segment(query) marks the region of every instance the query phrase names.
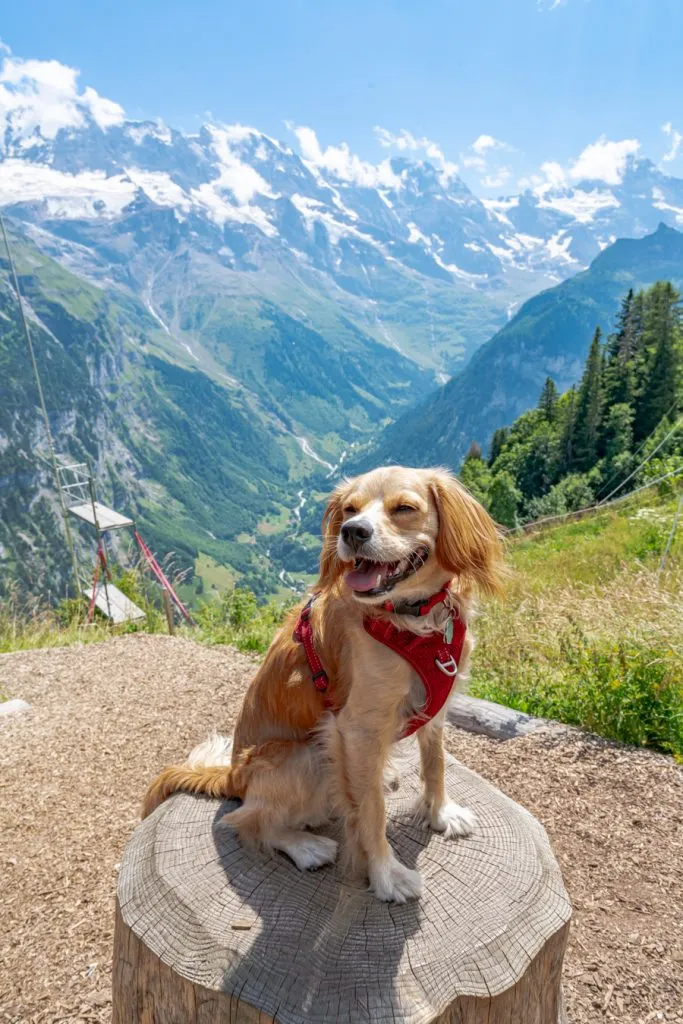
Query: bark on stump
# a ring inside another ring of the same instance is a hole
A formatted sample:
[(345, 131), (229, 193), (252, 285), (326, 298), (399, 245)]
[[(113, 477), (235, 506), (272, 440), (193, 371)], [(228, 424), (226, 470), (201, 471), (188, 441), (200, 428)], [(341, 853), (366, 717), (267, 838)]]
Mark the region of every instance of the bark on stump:
[[(360, 885), (346, 883), (335, 866), (302, 875), (284, 855), (268, 857), (249, 852), (218, 820), (234, 803), (176, 794), (138, 827), (125, 852), (119, 877), (113, 977), (113, 1024), (289, 1024), (347, 1022), (406, 1024), (559, 1024), (565, 1020), (561, 994), (561, 971), (571, 908), (544, 829), (529, 813), (450, 757), (447, 766), (448, 786), (453, 799), (472, 808), (478, 819), (477, 833), (468, 839), (448, 841), (409, 823), (408, 811), (419, 790), (419, 769), (414, 757), (406, 764), (399, 792), (387, 796), (390, 842), (405, 864), (418, 866), (425, 880), (423, 899), (402, 905), (380, 903)], [(325, 833), (338, 838), (335, 827)]]

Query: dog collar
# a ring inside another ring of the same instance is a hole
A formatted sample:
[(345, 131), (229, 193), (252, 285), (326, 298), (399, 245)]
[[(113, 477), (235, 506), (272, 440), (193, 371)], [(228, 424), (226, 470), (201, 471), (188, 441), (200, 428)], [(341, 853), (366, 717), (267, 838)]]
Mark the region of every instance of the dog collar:
[(436, 605), (445, 601), (449, 593), (450, 583), (446, 583), (442, 588), (429, 598), (419, 600), (412, 602), (403, 602), (396, 604), (390, 601), (384, 602), (382, 606), (383, 610), (394, 614), (421, 617), (427, 615)]

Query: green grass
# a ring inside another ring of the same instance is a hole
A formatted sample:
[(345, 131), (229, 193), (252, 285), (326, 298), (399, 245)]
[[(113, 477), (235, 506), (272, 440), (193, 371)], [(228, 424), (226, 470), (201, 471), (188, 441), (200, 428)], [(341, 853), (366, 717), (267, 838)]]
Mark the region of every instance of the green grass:
[(279, 510), (277, 514), (272, 514), (265, 517), (258, 523), (257, 529), (260, 534), (267, 536), (279, 533), (285, 530), (290, 524), (292, 517), (291, 509), (282, 506)]
[(195, 563), (195, 576), (201, 578), (204, 593), (209, 595), (213, 592), (221, 593), (234, 588), (238, 577), (235, 570), (219, 563), (209, 555), (200, 551)]
[[(37, 648), (69, 646), (75, 644), (103, 642), (112, 636), (133, 633), (167, 633), (167, 623), (158, 601), (158, 591), (137, 570), (132, 569), (116, 577), (115, 584), (147, 614), (145, 620), (113, 627), (97, 611), (91, 624), (85, 623), (87, 602), (75, 599), (64, 601), (55, 609), (45, 607), (34, 601), (22, 603), (11, 589), (8, 597), (0, 606), (0, 654)], [(251, 591), (232, 587), (219, 596), (209, 596), (192, 611), (195, 626), (181, 624), (176, 627), (176, 634), (206, 644), (230, 644), (245, 652), (264, 653), (271, 641), (275, 631), (295, 599), (293, 593), (260, 605)]]
[(472, 693), (534, 715), (556, 719), (622, 742), (651, 747), (683, 760), (683, 602), (679, 599), (683, 582), (683, 537), (675, 540), (665, 574), (658, 579), (658, 567), (677, 503), (675, 499), (659, 500), (651, 496), (643, 503), (554, 528), (511, 542), (508, 550), (513, 573), (506, 602), (486, 606), (477, 625), (478, 647), (473, 664)]

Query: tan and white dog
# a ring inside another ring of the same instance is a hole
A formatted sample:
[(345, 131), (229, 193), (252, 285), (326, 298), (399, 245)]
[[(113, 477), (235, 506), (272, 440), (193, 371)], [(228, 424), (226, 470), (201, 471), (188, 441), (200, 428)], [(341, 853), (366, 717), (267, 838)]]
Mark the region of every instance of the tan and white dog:
[[(363, 625), (368, 616), (391, 620), (399, 629), (423, 635), (440, 633), (455, 616), (468, 623), (474, 593), (499, 594), (503, 570), (501, 542), (494, 523), (479, 503), (447, 471), (385, 467), (341, 484), (330, 497), (323, 521), (324, 538), (316, 596), (310, 615), (315, 650), (330, 681), (325, 695), (315, 688), (305, 650), (292, 636), (300, 611), (293, 612), (279, 631), (246, 694), (232, 741), (216, 736), (193, 751), (185, 765), (168, 768), (153, 782), (146, 796), (143, 814), (149, 814), (169, 795), (178, 790), (243, 801), (222, 820), (237, 830), (242, 841), (285, 852), (301, 870), (315, 868), (336, 859), (337, 843), (308, 831), (336, 816), (343, 816), (347, 868), (364, 871), (377, 898), (402, 902), (421, 893), (421, 876), (398, 861), (386, 838), (383, 776), (392, 746), (426, 699), (420, 677), (401, 655), (377, 642)], [(433, 829), (448, 837), (467, 836), (475, 826), (472, 812), (451, 801), (444, 787), (443, 725), (446, 707), (417, 731), (421, 759), (423, 791), (416, 813)], [(423, 616), (408, 613), (414, 605), (436, 594), (447, 585), (446, 596)], [(462, 680), (474, 641), (468, 630), (458, 668), (458, 680)]]

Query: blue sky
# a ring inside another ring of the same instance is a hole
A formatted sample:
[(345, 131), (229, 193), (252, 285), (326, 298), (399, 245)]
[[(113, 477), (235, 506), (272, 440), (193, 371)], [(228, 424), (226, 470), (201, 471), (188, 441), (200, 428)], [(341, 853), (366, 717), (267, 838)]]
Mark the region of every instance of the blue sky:
[(389, 152), (440, 153), (435, 159), (456, 164), (476, 191), (507, 192), (536, 175), (564, 174), (575, 179), (585, 170), (613, 176), (630, 152), (648, 156), (669, 171), (683, 176), (683, 76), (681, 54), (683, 7), (681, 0), (332, 0), (252, 0), (251, 4), (212, 0), (119, 0), (113, 5), (80, 0), (43, 0), (5, 5), (0, 34), (16, 57), (57, 61), (80, 70), (79, 89), (88, 86), (122, 105), (129, 117), (156, 117), (190, 131), (206, 118), (248, 124), (296, 144), (284, 122), (314, 128), (321, 150), (344, 143), (364, 160), (379, 161)]

